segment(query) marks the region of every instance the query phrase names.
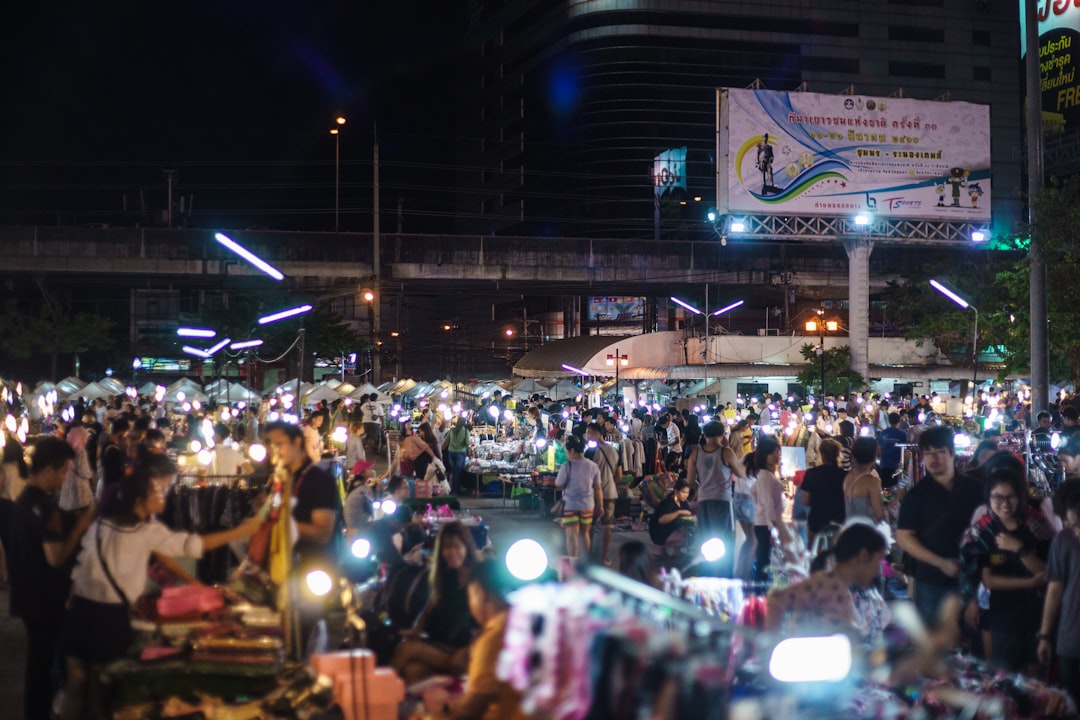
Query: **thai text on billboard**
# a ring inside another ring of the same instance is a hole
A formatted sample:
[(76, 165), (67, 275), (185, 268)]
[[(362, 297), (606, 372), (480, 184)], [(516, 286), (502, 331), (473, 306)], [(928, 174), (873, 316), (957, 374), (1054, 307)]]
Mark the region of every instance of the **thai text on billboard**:
[(718, 177), (718, 209), (723, 212), (841, 216), (869, 211), (880, 217), (932, 219), (958, 222), (989, 221), (991, 213), (990, 136), (990, 107), (971, 103), (744, 89), (721, 89), (719, 98)]
[[(1056, 133), (1080, 125), (1080, 81), (1077, 77), (1076, 63), (1080, 58), (1073, 55), (1074, 50), (1080, 51), (1080, 8), (1075, 0), (1027, 0), (1035, 3), (1038, 23), (1040, 79), (1045, 130)], [(1022, 0), (1020, 10), (1021, 32), (1021, 57), (1026, 56), (1026, 17)]]

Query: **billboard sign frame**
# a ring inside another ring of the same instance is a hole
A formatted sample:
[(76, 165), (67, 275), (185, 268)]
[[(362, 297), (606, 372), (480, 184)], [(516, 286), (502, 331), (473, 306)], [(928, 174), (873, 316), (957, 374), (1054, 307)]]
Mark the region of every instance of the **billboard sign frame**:
[(879, 218), (991, 223), (990, 107), (971, 103), (749, 89), (721, 88), (717, 89), (717, 210), (723, 214), (781, 215), (838, 217), (870, 212)]

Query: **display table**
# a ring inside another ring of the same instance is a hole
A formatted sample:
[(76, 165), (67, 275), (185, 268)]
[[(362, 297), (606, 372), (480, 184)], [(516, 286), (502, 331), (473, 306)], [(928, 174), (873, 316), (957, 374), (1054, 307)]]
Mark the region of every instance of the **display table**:
[(105, 673), (112, 685), (112, 704), (114, 708), (137, 706), (167, 697), (189, 697), (197, 693), (229, 699), (251, 698), (266, 695), (277, 686), (277, 678), (282, 669), (281, 665), (258, 666), (245, 664), (197, 663), (182, 659), (163, 661), (145, 662), (134, 659), (124, 659), (107, 666)]

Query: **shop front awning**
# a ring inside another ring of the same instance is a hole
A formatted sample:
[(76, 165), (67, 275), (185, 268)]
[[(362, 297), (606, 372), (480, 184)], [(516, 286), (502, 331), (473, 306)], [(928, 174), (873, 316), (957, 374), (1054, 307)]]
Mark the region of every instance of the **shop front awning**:
[(520, 377), (531, 378), (552, 378), (571, 377), (577, 374), (562, 367), (564, 364), (584, 369), (596, 355), (602, 352), (606, 353), (609, 346), (615, 348), (620, 342), (627, 343), (631, 338), (624, 336), (581, 336), (547, 343), (525, 354), (513, 368), (514, 374)]

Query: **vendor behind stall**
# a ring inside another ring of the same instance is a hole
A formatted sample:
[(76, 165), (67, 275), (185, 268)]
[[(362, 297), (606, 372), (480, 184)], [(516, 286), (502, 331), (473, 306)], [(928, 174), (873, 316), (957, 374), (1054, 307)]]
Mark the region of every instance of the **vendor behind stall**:
[(650, 518), (649, 525), (649, 532), (650, 538), (656, 546), (681, 548), (685, 546), (687, 538), (686, 528), (679, 522), (683, 519), (693, 518), (693, 514), (687, 504), (690, 493), (690, 485), (684, 480), (677, 480), (674, 485), (672, 490), (660, 504)]
[(165, 455), (145, 453), (131, 475), (121, 479), (113, 511), (92, 523), (84, 538), (78, 564), (72, 574), (72, 596), (65, 622), (63, 643), (67, 667), (67, 683), (62, 716), (66, 720), (98, 716), (101, 700), (98, 677), (104, 665), (125, 655), (132, 640), (130, 617), (132, 605), (142, 594), (147, 582), (149, 561), (153, 553), (199, 557), (202, 553), (255, 534), (263, 521), (255, 517), (230, 530), (201, 536), (170, 530), (153, 517), (164, 510), (166, 489), (178, 470)]

